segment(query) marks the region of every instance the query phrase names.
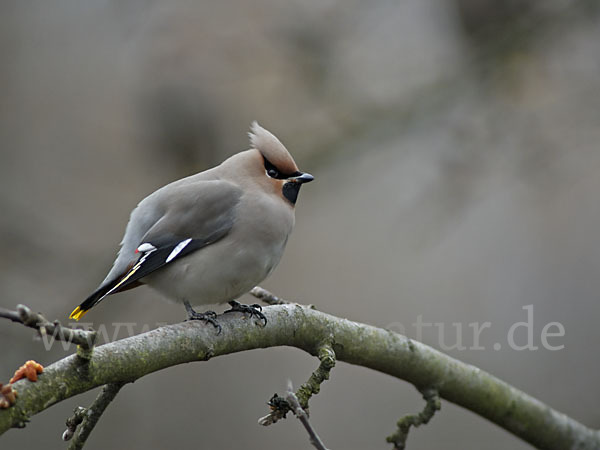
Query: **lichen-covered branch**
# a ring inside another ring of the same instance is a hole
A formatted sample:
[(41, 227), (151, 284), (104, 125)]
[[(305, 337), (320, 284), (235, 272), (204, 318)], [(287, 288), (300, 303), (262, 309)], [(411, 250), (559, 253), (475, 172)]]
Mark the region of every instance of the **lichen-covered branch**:
[(212, 327), (193, 321), (166, 326), (138, 335), (94, 348), (89, 360), (72, 355), (46, 367), (35, 384), (22, 379), (12, 385), (18, 393), (17, 402), (8, 409), (0, 410), (0, 433), (63, 400), (105, 384), (128, 382), (164, 368), (193, 361), (204, 361), (217, 356), (253, 349), (280, 346), (294, 346), (316, 356), (322, 342), (330, 342), (337, 360), (370, 368), (410, 382), (418, 389), (435, 388), (442, 398), (468, 409), (498, 425), (537, 447), (545, 449), (600, 449), (600, 436), (598, 432), (553, 409), (534, 398), (476, 367), (461, 362), (432, 348), (390, 331), (336, 317), (296, 304), (268, 306), (263, 311), (268, 321), (265, 327), (235, 315), (219, 316), (222, 332), (218, 336)]
[[(332, 347), (332, 341), (330, 340), (319, 345), (316, 352), (320, 362), (319, 366), (311, 375), (308, 381), (301, 386), (295, 394), (301, 406), (304, 410), (308, 411), (308, 402), (312, 395), (319, 393), (321, 384), (326, 380), (328, 380), (331, 369), (335, 366), (335, 353)], [(287, 412), (291, 409), (285, 397), (278, 396), (277, 393), (268, 402), (272, 410), (268, 415), (261, 417), (258, 421), (259, 425), (267, 426), (275, 423), (281, 419), (286, 417)]]
[(308, 402), (312, 395), (320, 393), (320, 387), (323, 382), (329, 379), (330, 370), (335, 366), (336, 356), (330, 342), (326, 342), (318, 346), (317, 355), (320, 361), (319, 367), (311, 375), (308, 381), (299, 387), (297, 394), (298, 399), (302, 408), (306, 410), (308, 409)]
[(68, 450), (81, 450), (90, 434), (105, 410), (119, 392), (124, 383), (111, 383), (104, 386), (90, 408), (85, 409), (85, 413), (82, 418), (81, 425), (78, 432), (68, 448)]
[(435, 388), (429, 388), (422, 390), (423, 397), (426, 402), (424, 409), (417, 414), (410, 414), (403, 417), (397, 422), (397, 429), (395, 433), (387, 437), (387, 442), (394, 444), (394, 450), (404, 450), (406, 446), (406, 442), (411, 427), (416, 427), (428, 423), (434, 415), (436, 411), (440, 409), (441, 405), (439, 394)]
[(22, 324), (28, 327), (36, 329), (42, 335), (49, 335), (59, 340), (73, 343), (85, 349), (89, 349), (93, 347), (96, 337), (96, 332), (92, 330), (88, 331), (79, 329), (74, 329), (62, 326), (59, 321), (49, 322), (42, 314), (34, 312), (27, 306), (19, 304), (16, 311), (9, 310), (5, 308), (0, 308), (0, 317), (8, 319)]

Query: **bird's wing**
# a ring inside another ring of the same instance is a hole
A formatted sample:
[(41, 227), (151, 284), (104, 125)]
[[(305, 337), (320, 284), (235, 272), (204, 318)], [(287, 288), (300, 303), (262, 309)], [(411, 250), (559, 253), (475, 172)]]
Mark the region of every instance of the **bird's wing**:
[[(242, 192), (240, 188), (226, 181), (214, 180), (210, 181), (197, 181), (192, 183), (174, 186), (170, 189), (160, 190), (148, 198), (149, 206), (142, 201), (138, 207), (144, 209), (157, 209), (163, 212), (159, 218), (133, 247), (125, 245), (127, 238), (127, 232), (119, 259), (126, 258), (126, 268), (107, 280), (79, 306), (71, 313), (70, 318), (80, 319), (87, 311), (109, 295), (135, 287), (140, 284), (142, 278), (168, 264), (221, 239), (229, 233), (235, 221), (236, 207), (239, 202)], [(136, 220), (136, 210), (130, 220)], [(132, 254), (122, 254), (125, 249)]]

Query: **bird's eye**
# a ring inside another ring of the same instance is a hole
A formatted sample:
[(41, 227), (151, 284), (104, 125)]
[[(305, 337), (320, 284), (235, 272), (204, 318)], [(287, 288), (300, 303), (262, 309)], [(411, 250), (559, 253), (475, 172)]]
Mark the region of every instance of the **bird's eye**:
[(272, 168), (267, 170), (267, 175), (272, 178), (277, 178), (279, 175), (278, 171)]

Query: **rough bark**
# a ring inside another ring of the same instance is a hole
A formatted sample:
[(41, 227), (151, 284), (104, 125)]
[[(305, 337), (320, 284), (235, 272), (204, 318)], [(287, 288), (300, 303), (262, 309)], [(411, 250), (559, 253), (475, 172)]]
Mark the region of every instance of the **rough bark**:
[(94, 348), (91, 354), (69, 356), (47, 367), (36, 383), (23, 380), (13, 386), (18, 392), (18, 401), (14, 406), (0, 411), (0, 434), (14, 426), (18, 426), (30, 417), (61, 401), (99, 386), (132, 381), (145, 375), (175, 365), (195, 361), (204, 361), (217, 356), (253, 349), (280, 346), (294, 346), (316, 356), (323, 343), (331, 343), (338, 360), (370, 368), (410, 382), (419, 390), (435, 389), (440, 397), (470, 410), (539, 448), (546, 449), (600, 449), (600, 436), (598, 432), (587, 427), (476, 367), (461, 362), (425, 345), (390, 331), (332, 316), (300, 305), (290, 304), (265, 307), (264, 313), (268, 320), (266, 327), (258, 326), (254, 320), (244, 320), (237, 314), (218, 317), (223, 329), (217, 336), (212, 326), (197, 322), (187, 322), (166, 326), (138, 335)]

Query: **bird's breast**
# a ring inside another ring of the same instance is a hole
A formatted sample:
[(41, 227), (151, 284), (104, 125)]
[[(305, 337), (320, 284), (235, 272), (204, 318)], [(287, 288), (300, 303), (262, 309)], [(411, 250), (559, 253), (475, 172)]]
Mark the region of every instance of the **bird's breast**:
[(144, 282), (174, 300), (187, 300), (194, 304), (205, 304), (222, 303), (237, 298), (247, 292), (266, 278), (276, 267), (282, 256), (294, 224), (293, 210), (284, 204), (285, 208), (277, 207), (277, 203), (261, 200), (243, 205), (230, 232), (220, 240), (169, 264), (145, 278)]

